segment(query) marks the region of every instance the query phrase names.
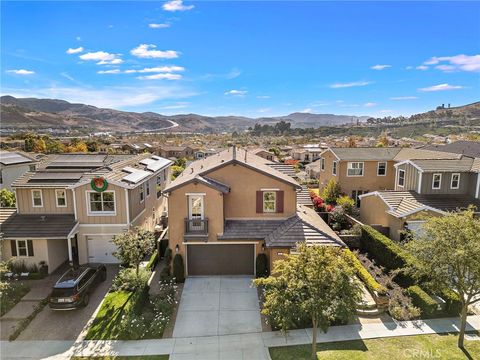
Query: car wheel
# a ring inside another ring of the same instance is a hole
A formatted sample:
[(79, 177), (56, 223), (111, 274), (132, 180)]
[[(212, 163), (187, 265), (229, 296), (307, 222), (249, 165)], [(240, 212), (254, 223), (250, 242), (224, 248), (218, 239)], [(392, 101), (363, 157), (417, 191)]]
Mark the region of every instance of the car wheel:
[(83, 306), (87, 306), (89, 302), (89, 295), (87, 294), (86, 293), (83, 299)]

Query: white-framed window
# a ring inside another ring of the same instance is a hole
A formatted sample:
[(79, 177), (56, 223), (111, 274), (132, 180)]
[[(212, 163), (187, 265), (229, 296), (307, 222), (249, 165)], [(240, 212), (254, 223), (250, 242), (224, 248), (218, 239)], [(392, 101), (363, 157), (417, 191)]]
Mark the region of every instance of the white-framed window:
[(32, 240), (11, 240), (11, 252), (12, 256), (17, 257), (33, 257), (34, 255), (33, 242)]
[(146, 183), (145, 181), (146, 193), (147, 198), (150, 194), (150, 183), (148, 180)]
[(442, 174), (438, 173), (434, 173), (432, 179), (432, 189), (439, 189), (441, 188)]
[(156, 178), (156, 187), (157, 199), (161, 197), (162, 195), (162, 177), (159, 173)]
[(87, 191), (87, 198), (88, 208), (89, 214), (93, 215), (97, 214), (108, 215), (116, 215), (115, 198), (115, 192), (113, 191), (95, 192), (97, 191)]
[(33, 207), (43, 207), (43, 197), (42, 190), (35, 189), (37, 190), (31, 190), (32, 198), (32, 203)]
[(453, 173), (451, 177), (451, 189), (459, 189), (460, 179), (460, 173)]
[(321, 171), (324, 171), (325, 169), (325, 158), (322, 157), (320, 161), (320, 165)]
[(363, 176), (364, 174), (364, 163), (362, 162), (349, 162), (347, 168), (347, 176), (353, 177), (356, 176)]
[(275, 213), (276, 211), (276, 192), (274, 191), (264, 191), (263, 194), (263, 212), (266, 213)]
[(145, 183), (140, 186), (140, 195), (139, 193), (140, 198), (140, 202), (143, 202), (145, 199)]
[(377, 176), (386, 176), (387, 170), (387, 163), (385, 162), (378, 162), (377, 167)]
[(337, 174), (337, 163), (338, 163), (337, 161), (333, 161), (332, 166), (332, 175), (336, 176)]
[(59, 207), (67, 207), (66, 189), (57, 189), (55, 190), (56, 200), (56, 206)]
[(398, 178), (397, 185), (400, 187), (404, 187), (405, 181), (405, 170), (401, 169), (399, 169), (398, 172)]

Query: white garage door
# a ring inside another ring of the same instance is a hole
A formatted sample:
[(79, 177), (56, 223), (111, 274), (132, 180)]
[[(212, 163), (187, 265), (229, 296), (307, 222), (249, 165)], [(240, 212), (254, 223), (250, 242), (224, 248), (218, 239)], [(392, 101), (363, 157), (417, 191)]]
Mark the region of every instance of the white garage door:
[(88, 259), (90, 263), (118, 263), (119, 261), (112, 253), (116, 251), (116, 247), (112, 241), (112, 236), (87, 236), (88, 250)]

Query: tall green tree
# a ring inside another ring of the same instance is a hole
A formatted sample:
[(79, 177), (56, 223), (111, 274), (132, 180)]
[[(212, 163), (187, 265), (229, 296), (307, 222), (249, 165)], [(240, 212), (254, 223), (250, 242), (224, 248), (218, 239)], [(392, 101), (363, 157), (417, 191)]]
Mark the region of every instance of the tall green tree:
[(341, 194), (341, 190), (340, 186), (337, 181), (334, 180), (336, 179), (330, 179), (327, 184), (323, 190), (322, 195), (322, 197), (327, 204), (336, 204), (336, 202), (338, 198)]
[(135, 267), (137, 278), (139, 274), (139, 267), (141, 262), (147, 255), (151, 255), (155, 247), (155, 238), (153, 233), (140, 227), (136, 227), (122, 234), (114, 236), (113, 243), (117, 246), (117, 250), (113, 255), (119, 259), (123, 263)]
[(5, 188), (0, 191), (0, 206), (9, 208), (17, 206), (16, 205), (16, 200), (14, 192), (11, 191)]
[(355, 314), (356, 306), (361, 301), (361, 291), (360, 284), (356, 281), (353, 266), (342, 249), (325, 246), (308, 246), (304, 243), (299, 243), (295, 254), (288, 255), (282, 260), (276, 262), (272, 276), (253, 280), (257, 286), (264, 286), (265, 296), (262, 313), (267, 316), (285, 332), (294, 327), (299, 319), (310, 319), (313, 328), (312, 339), (312, 358), (316, 360), (316, 345), (318, 328), (326, 332), (331, 323), (338, 320), (347, 321)]
[(422, 278), (426, 278), (427, 284), (434, 291), (440, 292), (449, 289), (458, 295), (462, 306), (460, 314), (461, 324), (457, 347), (463, 348), (468, 307), (480, 300), (480, 243), (479, 239), (480, 229), (480, 219), (474, 217), (474, 212), (471, 207), (467, 211), (452, 213), (442, 217), (433, 217), (426, 221), (422, 228), (421, 235), (416, 237), (405, 246), (417, 257), (418, 263), (406, 269)]

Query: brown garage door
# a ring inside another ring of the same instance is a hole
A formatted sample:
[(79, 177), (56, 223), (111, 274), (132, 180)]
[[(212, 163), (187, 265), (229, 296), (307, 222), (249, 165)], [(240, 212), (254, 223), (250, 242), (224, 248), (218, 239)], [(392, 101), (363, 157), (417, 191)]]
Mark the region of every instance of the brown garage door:
[(254, 245), (250, 244), (207, 244), (203, 245), (187, 245), (188, 275), (192, 276), (199, 275), (254, 275)]

